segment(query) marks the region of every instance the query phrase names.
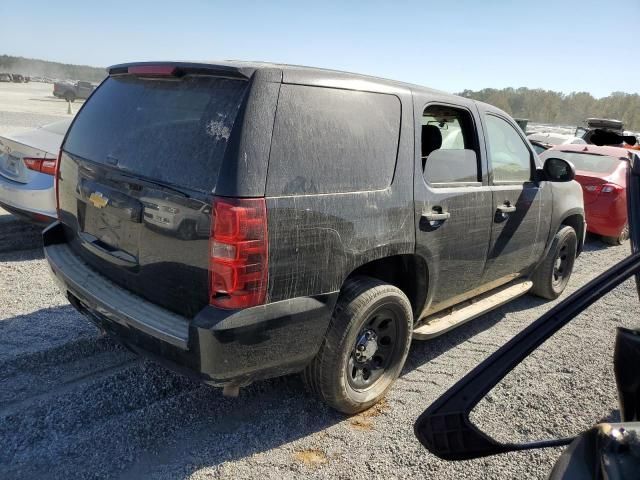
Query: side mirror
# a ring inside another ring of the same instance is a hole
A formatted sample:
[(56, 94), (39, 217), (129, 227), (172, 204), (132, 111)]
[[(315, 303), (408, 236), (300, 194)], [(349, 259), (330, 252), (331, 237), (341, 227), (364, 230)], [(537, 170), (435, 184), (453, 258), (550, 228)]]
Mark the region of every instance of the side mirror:
[(569, 182), (575, 178), (575, 167), (568, 161), (558, 158), (548, 158), (545, 162), (543, 168), (543, 179), (548, 181), (557, 182)]

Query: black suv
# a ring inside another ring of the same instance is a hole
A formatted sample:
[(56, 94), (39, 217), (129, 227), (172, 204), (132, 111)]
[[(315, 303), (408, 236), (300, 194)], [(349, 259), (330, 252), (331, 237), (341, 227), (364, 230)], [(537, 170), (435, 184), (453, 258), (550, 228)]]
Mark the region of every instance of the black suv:
[(569, 162), (549, 158), (543, 169), (522, 132), (507, 114), (488, 105), (413, 85), (335, 71), (269, 64), (236, 62), (211, 64), (166, 62), (117, 65), (78, 113), (62, 145), (56, 177), (59, 221), (44, 231), (45, 252), (54, 275), (72, 304), (104, 330), (131, 348), (234, 394), (253, 380), (303, 371), (308, 387), (335, 408), (349, 414), (365, 409), (381, 398), (402, 370), (412, 338), (429, 339), (530, 290), (546, 298), (557, 298), (569, 279), (575, 257), (582, 247), (585, 228), (582, 193)]

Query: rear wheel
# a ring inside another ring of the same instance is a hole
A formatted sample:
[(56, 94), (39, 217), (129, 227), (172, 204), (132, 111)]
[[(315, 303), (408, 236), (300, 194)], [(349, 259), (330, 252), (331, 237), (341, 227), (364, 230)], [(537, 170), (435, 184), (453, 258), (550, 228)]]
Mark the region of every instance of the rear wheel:
[(603, 236), (602, 239), (605, 243), (612, 245), (622, 245), (625, 241), (629, 239), (629, 225), (625, 224), (620, 234), (616, 237), (611, 237)]
[(76, 97), (74, 96), (76, 95), (71, 92), (66, 92), (64, 95), (65, 100), (72, 103), (74, 102)]
[(347, 414), (354, 414), (369, 408), (381, 399), (400, 374), (408, 353), (412, 337), (413, 317), (411, 305), (405, 294), (398, 288), (369, 277), (355, 277), (346, 283), (337, 302), (327, 335), (316, 357), (304, 372), (303, 377), (308, 388), (333, 408)]
[(569, 226), (564, 226), (558, 232), (554, 238), (550, 249), (544, 261), (540, 264), (532, 277), (533, 286), (530, 292), (536, 295), (548, 299), (555, 299), (564, 291), (571, 275), (577, 251), (577, 238), (575, 230)]

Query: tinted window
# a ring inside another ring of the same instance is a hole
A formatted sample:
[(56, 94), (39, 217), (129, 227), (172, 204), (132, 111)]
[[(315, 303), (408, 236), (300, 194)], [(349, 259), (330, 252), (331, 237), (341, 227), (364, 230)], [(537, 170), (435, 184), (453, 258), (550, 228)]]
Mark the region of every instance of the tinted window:
[(487, 137), (489, 155), (489, 159), (492, 165), (494, 181), (512, 181), (524, 182), (531, 179), (531, 154), (525, 143), (514, 127), (504, 120), (493, 115), (486, 115)]
[(532, 143), (532, 145), (536, 153), (539, 155), (546, 151), (548, 149), (536, 143)]
[(214, 186), (226, 147), (247, 83), (242, 81), (204, 77), (185, 77), (181, 79), (159, 80), (123, 76), (109, 78), (94, 94), (79, 113), (64, 145), (66, 151), (88, 160), (109, 165), (170, 184), (185, 186), (209, 192)]
[(563, 159), (572, 163), (577, 171), (578, 170), (599, 173), (610, 173), (624, 160), (614, 157), (589, 153), (573, 152), (566, 152), (554, 150), (548, 150), (542, 158), (542, 159), (551, 158), (551, 157)]
[(421, 148), (422, 163), (425, 180), (432, 185), (462, 182), (466, 183), (479, 181), (480, 177), (477, 158), (477, 136), (471, 115), (467, 110), (441, 105), (430, 105), (425, 110), (422, 117)]
[(271, 195), (281, 195), (329, 193), (384, 189), (391, 184), (397, 153), (400, 122), (400, 103), (398, 98), (390, 95), (325, 88), (291, 85), (282, 85), (277, 110), (270, 158), (267, 191)]

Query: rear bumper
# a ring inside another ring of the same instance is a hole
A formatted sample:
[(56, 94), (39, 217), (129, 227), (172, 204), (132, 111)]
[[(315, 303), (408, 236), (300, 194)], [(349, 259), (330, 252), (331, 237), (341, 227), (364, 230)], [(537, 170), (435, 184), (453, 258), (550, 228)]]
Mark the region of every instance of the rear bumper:
[(589, 232), (599, 235), (617, 237), (621, 233), (627, 221), (626, 202), (619, 201), (603, 205), (588, 205), (585, 209), (587, 228)]
[(28, 183), (21, 183), (10, 180), (0, 174), (0, 203), (9, 207), (9, 209), (13, 209), (28, 213), (45, 216), (55, 219), (57, 215), (55, 208), (55, 197), (53, 177), (48, 175), (38, 174)]
[(291, 299), (237, 311), (223, 310), (207, 306), (193, 320), (183, 317), (151, 303), (108, 280), (83, 262), (73, 251), (66, 242), (62, 225), (57, 221), (43, 232), (44, 250), (54, 278), (73, 306), (104, 330), (133, 350), (157, 360), (171, 368), (214, 385), (245, 385), (255, 380), (301, 371), (315, 356), (325, 335), (338, 293)]

